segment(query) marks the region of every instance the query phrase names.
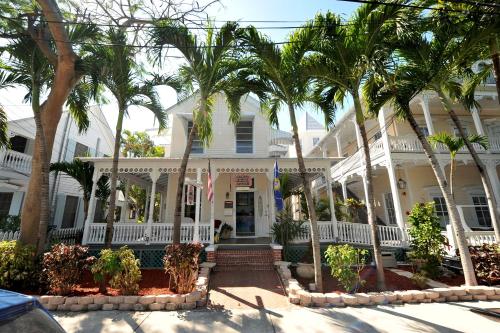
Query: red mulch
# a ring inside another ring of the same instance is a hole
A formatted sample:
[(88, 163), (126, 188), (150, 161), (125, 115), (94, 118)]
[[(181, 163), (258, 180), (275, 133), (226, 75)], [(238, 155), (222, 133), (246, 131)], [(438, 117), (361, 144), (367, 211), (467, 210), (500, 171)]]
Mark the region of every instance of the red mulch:
[[(138, 295), (175, 294), (169, 288), (169, 278), (163, 269), (141, 269), (142, 278), (139, 284), (140, 289)], [(91, 272), (85, 271), (82, 277), (82, 282), (76, 287), (71, 295), (74, 296), (100, 295), (99, 291), (98, 284), (94, 282)], [(120, 295), (119, 290), (108, 287), (107, 290), (107, 295)]]
[[(432, 279), (439, 282), (444, 283), (450, 286), (460, 286), (465, 284), (465, 280), (463, 275), (458, 275), (458, 274), (452, 277), (442, 276)], [(399, 269), (407, 271), (414, 273), (416, 272), (416, 270), (413, 266), (409, 265), (406, 265), (402, 266), (398, 266), (398, 270)]]
[[(420, 290), (420, 288), (409, 279), (398, 275), (384, 268), (386, 287), (386, 291), (407, 290)], [(376, 287), (376, 269), (373, 267), (365, 267), (361, 272), (361, 279), (367, 281), (364, 285), (358, 289), (358, 292), (374, 292), (378, 291)], [(329, 268), (323, 268), (323, 288), (325, 292), (342, 293), (347, 292), (342, 285), (340, 285), (336, 279), (331, 276)], [(306, 289), (310, 283), (314, 282), (314, 279), (309, 280), (298, 277), (294, 268), (292, 268), (292, 274)]]

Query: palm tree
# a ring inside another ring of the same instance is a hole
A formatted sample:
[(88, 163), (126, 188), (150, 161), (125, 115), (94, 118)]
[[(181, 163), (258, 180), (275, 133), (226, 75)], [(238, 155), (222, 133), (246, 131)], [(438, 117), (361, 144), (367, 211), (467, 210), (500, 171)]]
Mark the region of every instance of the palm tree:
[(179, 170), (174, 220), (173, 244), (180, 244), (180, 238), (182, 195), (184, 186), (186, 169), (193, 142), (197, 136), (207, 147), (212, 140), (212, 116), (215, 96), (224, 92), (229, 109), (231, 122), (238, 123), (240, 114), (240, 98), (250, 91), (235, 76), (238, 71), (245, 67), (244, 61), (240, 61), (233, 56), (236, 38), (237, 24), (233, 22), (228, 22), (217, 31), (209, 26), (205, 42), (200, 42), (196, 36), (190, 32), (186, 26), (170, 21), (158, 21), (151, 34), (151, 39), (158, 48), (153, 48), (152, 55), (155, 61), (160, 65), (163, 57), (163, 48), (173, 46), (181, 52), (187, 63), (179, 68), (179, 75), (184, 86), (188, 87), (190, 91), (196, 88), (196, 107), (192, 112), (193, 125), (189, 134)]
[[(302, 64), (305, 54), (309, 50), (313, 37), (312, 29), (305, 28), (297, 31), (291, 36), (287, 44), (281, 49), (267, 37), (261, 34), (252, 26), (243, 31), (241, 38), (251, 56), (250, 61), (254, 62), (252, 67), (253, 71), (249, 77), (259, 87), (257, 90), (264, 105), (271, 124), (278, 125), (278, 114), (282, 105), (286, 106), (291, 122), (299, 170), (309, 213), (310, 228), (313, 253), (316, 289), (321, 292), (323, 288), (322, 281), (321, 260), (318, 225), (312, 194), (303, 156), (296, 119), (296, 108), (300, 108), (306, 100), (310, 81), (308, 74)], [(334, 115), (328, 114), (324, 116), (328, 119), (328, 126), (332, 121)]]
[(127, 36), (124, 31), (111, 28), (107, 33), (107, 40), (110, 46), (104, 46), (94, 45), (89, 48), (92, 53), (96, 55), (96, 61), (94, 65), (94, 75), (98, 84), (106, 87), (116, 99), (118, 106), (118, 116), (116, 128), (110, 185), (110, 198), (105, 237), (105, 247), (111, 247), (115, 214), (119, 156), (120, 152), (122, 127), (124, 117), (128, 115), (128, 109), (132, 106), (138, 106), (153, 113), (158, 120), (161, 129), (166, 125), (166, 116), (154, 87), (158, 85), (175, 85), (175, 81), (170, 77), (165, 78), (157, 76), (152, 80), (148, 81), (141, 77), (142, 70), (135, 60), (135, 49), (127, 44)]
[[(455, 161), (456, 155), (460, 150), (464, 148), (465, 144), (465, 140), (461, 137), (455, 137), (446, 132), (442, 132), (428, 137), (429, 141), (436, 147), (439, 143), (440, 144), (447, 148), (450, 153), (450, 172), (449, 179), (451, 196), (454, 198), (453, 185), (454, 178), (454, 174), (456, 169), (456, 163)], [(478, 144), (485, 149), (489, 148), (488, 147), (488, 139), (484, 136), (476, 135), (472, 135), (467, 138), (469, 142)]]
[[(448, 183), (431, 146), (416, 120), (410, 107), (410, 101), (430, 86), (435, 77), (440, 72), (443, 61), (452, 55), (455, 50), (462, 48), (468, 49), (466, 44), (458, 45), (450, 44), (450, 27), (440, 25), (441, 21), (428, 25), (434, 28), (432, 40), (423, 39), (426, 23), (413, 17), (412, 22), (416, 22), (405, 31), (406, 36), (400, 36), (393, 46), (393, 55), (396, 59), (392, 68), (377, 67), (375, 71), (372, 71), (363, 88), (363, 93), (370, 113), (375, 114), (387, 103), (392, 104), (396, 116), (407, 121), (419, 140), (428, 159), (444, 198), (452, 227), (456, 237), (465, 278), (467, 285), (473, 285), (477, 284), (462, 224), (460, 222), (458, 211)], [(419, 12), (412, 14), (418, 16)]]
[(376, 222), (371, 160), (367, 134), (365, 126), (365, 111), (361, 103), (360, 90), (363, 81), (366, 77), (369, 70), (376, 64), (379, 57), (384, 56), (385, 39), (394, 33), (389, 25), (402, 11), (401, 6), (390, 6), (369, 4), (360, 6), (348, 23), (343, 23), (340, 17), (330, 12), (324, 14), (318, 14), (315, 19), (310, 25), (316, 28), (317, 38), (313, 49), (314, 53), (307, 58), (309, 70), (317, 80), (317, 85), (315, 89), (315, 99), (326, 109), (334, 110), (338, 104), (342, 105), (348, 96), (352, 98), (354, 106), (356, 125), (359, 129), (362, 140), (361, 148), (364, 154), (366, 201), (368, 221), (371, 231), (375, 263), (377, 267), (377, 286), (379, 290), (385, 290), (385, 282), (378, 229)]

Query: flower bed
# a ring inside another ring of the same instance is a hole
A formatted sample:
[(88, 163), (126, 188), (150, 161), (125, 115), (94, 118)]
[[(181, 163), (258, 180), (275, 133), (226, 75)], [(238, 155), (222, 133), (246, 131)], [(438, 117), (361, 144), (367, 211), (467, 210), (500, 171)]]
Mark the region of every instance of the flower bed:
[(363, 292), (352, 294), (332, 292), (328, 293), (312, 293), (303, 288), (297, 279), (292, 277), (292, 273), (289, 268), (290, 263), (281, 261), (274, 263), (286, 289), (290, 303), (305, 306), (332, 307), (366, 305), (389, 304), (418, 303), (422, 303), (455, 301), (500, 300), (500, 287), (494, 287), (478, 286), (476, 287), (460, 287), (438, 288), (419, 290), (408, 290), (377, 292)]
[[(47, 295), (38, 297), (40, 301), (48, 310), (55, 311), (88, 311), (105, 310), (144, 311), (149, 310), (153, 311), (160, 310), (187, 310), (205, 306), (208, 292), (208, 286), (210, 271), (215, 265), (211, 263), (204, 263), (200, 265), (200, 269), (196, 283), (196, 289), (190, 293), (182, 294), (174, 294), (168, 289), (168, 280), (165, 276), (164, 271), (157, 270), (153, 274), (152, 270), (144, 270), (143, 281), (141, 281), (141, 288), (138, 296), (125, 296), (117, 295), (117, 291), (108, 288), (111, 295), (103, 295), (98, 292), (98, 288), (92, 280), (90, 275), (82, 284), (77, 287), (74, 294), (80, 296), (55, 296)], [(162, 274), (161, 278), (155, 279), (159, 274)], [(163, 288), (159, 286), (167, 286)]]

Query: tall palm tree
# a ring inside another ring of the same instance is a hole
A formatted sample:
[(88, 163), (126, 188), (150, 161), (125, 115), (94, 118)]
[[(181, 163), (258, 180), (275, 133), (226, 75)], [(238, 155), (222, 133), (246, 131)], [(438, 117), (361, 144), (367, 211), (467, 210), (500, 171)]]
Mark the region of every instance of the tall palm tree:
[[(440, 144), (448, 149), (447, 150), (450, 152), (450, 172), (449, 179), (451, 196), (454, 198), (454, 190), (453, 186), (454, 182), (454, 176), (456, 168), (456, 155), (465, 145), (465, 140), (461, 137), (455, 137), (446, 132), (442, 132), (433, 135), (428, 138), (431, 143), (436, 147)], [(475, 143), (481, 145), (484, 149), (488, 149), (488, 139), (484, 136), (476, 135), (472, 135), (467, 138), (468, 142)]]
[(144, 80), (141, 75), (143, 70), (135, 61), (135, 49), (127, 43), (127, 36), (124, 31), (111, 28), (107, 33), (107, 41), (110, 46), (93, 45), (88, 49), (95, 55), (94, 72), (95, 82), (107, 88), (116, 99), (118, 106), (118, 117), (116, 125), (114, 149), (110, 181), (110, 190), (111, 190), (105, 237), (105, 247), (111, 247), (115, 214), (118, 171), (118, 166), (124, 117), (128, 115), (129, 106), (138, 106), (153, 113), (158, 120), (161, 129), (166, 126), (166, 115), (154, 87), (158, 85), (175, 85), (173, 79), (169, 77), (165, 78), (157, 76), (152, 80)]
[[(395, 42), (391, 56), (396, 57), (393, 68), (378, 66), (370, 75), (363, 87), (363, 92), (370, 113), (375, 114), (387, 103), (392, 104), (396, 116), (407, 121), (421, 144), (436, 178), (446, 204), (449, 217), (456, 238), (465, 279), (468, 286), (477, 284), (462, 224), (461, 225), (455, 200), (451, 194), (450, 187), (428, 140), (418, 124), (410, 107), (410, 103), (418, 94), (427, 89), (436, 75), (440, 72), (443, 60), (449, 57), (453, 50), (461, 48), (468, 49), (466, 44), (459, 45), (449, 44), (451, 37), (449, 27), (439, 25), (439, 21), (428, 25), (434, 28), (433, 38), (429, 40), (423, 37), (427, 24), (414, 16), (410, 21), (415, 22)], [(415, 15), (419, 17), (419, 13), (411, 13)]]
[(362, 138), (361, 146), (364, 156), (366, 200), (367, 215), (371, 233), (375, 263), (377, 267), (377, 286), (379, 290), (385, 290), (385, 278), (383, 268), (379, 235), (376, 222), (371, 159), (365, 123), (365, 111), (362, 105), (360, 94), (360, 88), (369, 71), (384, 53), (385, 39), (395, 32), (390, 24), (402, 11), (401, 6), (391, 6), (369, 4), (360, 6), (347, 23), (342, 22), (340, 17), (330, 12), (323, 14), (318, 14), (315, 19), (310, 25), (316, 28), (317, 36), (313, 54), (308, 57), (307, 65), (317, 80), (316, 97), (327, 109), (335, 109), (338, 104), (342, 105), (349, 96), (353, 99), (356, 123)]
[[(310, 228), (313, 253), (316, 289), (323, 291), (321, 265), (321, 258), (318, 227), (316, 214), (309, 180), (305, 166), (296, 118), (296, 108), (300, 108), (308, 98), (308, 93), (310, 78), (302, 64), (305, 55), (309, 49), (314, 36), (312, 29), (306, 28), (298, 30), (291, 35), (287, 44), (281, 49), (267, 37), (258, 32), (254, 27), (249, 27), (243, 31), (241, 38), (251, 56), (249, 60), (254, 62), (249, 80), (253, 80), (258, 88), (259, 96), (264, 105), (271, 124), (278, 125), (278, 114), (282, 105), (286, 106), (290, 119), (300, 175), (309, 213)], [(333, 114), (328, 114), (324, 116), (328, 119), (328, 126), (333, 121)]]
[(186, 26), (170, 21), (158, 21), (151, 34), (151, 39), (158, 48), (153, 48), (152, 56), (156, 63), (161, 64), (164, 48), (175, 47), (181, 52), (187, 62), (178, 70), (183, 86), (187, 86), (189, 91), (196, 89), (196, 106), (192, 112), (193, 125), (189, 134), (179, 170), (174, 220), (173, 244), (180, 243), (181, 212), (183, 191), (187, 164), (195, 137), (199, 138), (207, 147), (210, 143), (212, 138), (212, 116), (216, 94), (224, 93), (229, 109), (231, 122), (238, 123), (240, 114), (240, 98), (250, 91), (235, 76), (240, 69), (245, 68), (244, 62), (237, 59), (233, 56), (236, 39), (237, 24), (233, 22), (226, 23), (218, 30), (209, 26), (205, 42), (199, 40)]

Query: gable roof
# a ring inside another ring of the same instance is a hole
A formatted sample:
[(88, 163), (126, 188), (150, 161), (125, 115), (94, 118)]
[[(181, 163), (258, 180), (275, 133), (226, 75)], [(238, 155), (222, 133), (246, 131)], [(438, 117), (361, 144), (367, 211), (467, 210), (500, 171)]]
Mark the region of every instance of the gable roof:
[(325, 129), (323, 125), (321, 124), (313, 117), (306, 111), (306, 130), (323, 130)]

